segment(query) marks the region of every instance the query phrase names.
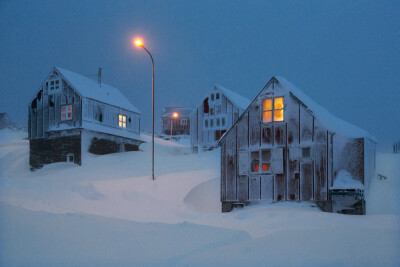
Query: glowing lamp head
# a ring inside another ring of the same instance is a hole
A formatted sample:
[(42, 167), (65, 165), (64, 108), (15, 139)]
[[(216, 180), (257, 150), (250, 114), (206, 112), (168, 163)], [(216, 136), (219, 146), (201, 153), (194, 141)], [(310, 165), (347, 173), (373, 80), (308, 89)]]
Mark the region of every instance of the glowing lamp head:
[(134, 42), (136, 46), (140, 47), (143, 46), (143, 42), (139, 39), (136, 39)]
[(178, 114), (179, 113), (175, 112), (172, 114), (173, 118), (177, 118), (178, 116)]

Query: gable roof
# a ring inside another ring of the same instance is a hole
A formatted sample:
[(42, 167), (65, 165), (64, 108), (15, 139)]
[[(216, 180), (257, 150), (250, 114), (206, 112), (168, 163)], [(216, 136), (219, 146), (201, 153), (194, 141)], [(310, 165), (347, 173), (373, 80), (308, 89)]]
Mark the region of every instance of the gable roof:
[(241, 109), (244, 110), (250, 105), (251, 101), (248, 99), (236, 93), (221, 86), (217, 84), (216, 83), (214, 87), (215, 87), (224, 93), (225, 96), (235, 105)]
[(375, 142), (377, 142), (376, 138), (363, 129), (358, 127), (332, 115), (326, 108), (316, 103), (301, 90), (292, 83), (281, 76), (277, 76), (276, 78), (279, 82), (297, 98), (298, 98), (314, 117), (323, 125), (332, 132), (337, 132), (350, 137), (357, 138), (363, 137), (368, 138)]
[(133, 106), (130, 102), (119, 90), (115, 88), (104, 83), (101, 83), (101, 86), (95, 81), (86, 77), (65, 69), (58, 67), (54, 67), (76, 91), (83, 97), (92, 99), (124, 109), (131, 111), (135, 113), (142, 114), (135, 106)]
[[(289, 91), (291, 95), (295, 97), (318, 121), (330, 131), (334, 133), (340, 133), (347, 136), (354, 138), (368, 138), (376, 143), (377, 141), (375, 137), (371, 135), (366, 131), (358, 127), (340, 119), (331, 114), (327, 109), (321, 106), (314, 101), (309, 97), (301, 90), (292, 83), (283, 77), (279, 76), (275, 76), (277, 77), (272, 77), (269, 81), (251, 103), (252, 104), (256, 101), (261, 93), (269, 86), (271, 82), (275, 81), (282, 85)], [(231, 127), (221, 138), (219, 142), (223, 140), (228, 133), (240, 120), (242, 116), (246, 114), (251, 105), (249, 105), (238, 120)]]

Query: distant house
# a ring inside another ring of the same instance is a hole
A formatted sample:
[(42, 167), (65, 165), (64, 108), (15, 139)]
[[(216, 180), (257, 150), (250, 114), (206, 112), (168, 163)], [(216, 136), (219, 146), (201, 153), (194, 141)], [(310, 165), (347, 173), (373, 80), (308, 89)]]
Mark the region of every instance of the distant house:
[(362, 214), (364, 210), (363, 190), (368, 187), (375, 171), (375, 152), (376, 140), (365, 131), (335, 117), (324, 108), (315, 103), (299, 89), (291, 83), (281, 77), (273, 77), (266, 85), (247, 108), (239, 119), (220, 140), (221, 150), (221, 198), (223, 211), (230, 211), (234, 205), (259, 202), (290, 201), (314, 201), (326, 211), (336, 211), (351, 212)]
[(190, 116), (194, 109), (195, 108), (172, 107), (163, 107), (162, 110), (162, 116), (161, 114), (162, 122), (162, 133), (170, 135), (172, 130), (172, 135), (190, 135)]
[(398, 154), (400, 154), (400, 141), (396, 142), (398, 143), (393, 144), (393, 153)]
[(250, 103), (250, 101), (244, 97), (221, 86), (215, 84), (210, 91), (202, 100), (196, 108), (191, 117), (191, 121), (192, 125), (191, 130), (191, 144), (194, 151), (201, 149), (215, 148), (218, 144), (218, 141), (221, 137), (236, 121)]
[(81, 165), (83, 152), (88, 151), (95, 154), (104, 154), (125, 151), (137, 150), (142, 141), (140, 139), (140, 111), (135, 107), (116, 89), (103, 83), (95, 81), (65, 69), (54, 67), (41, 85), (29, 104), (29, 119), (28, 128), (30, 144), (30, 164), (32, 169), (39, 168), (46, 164), (67, 161)]

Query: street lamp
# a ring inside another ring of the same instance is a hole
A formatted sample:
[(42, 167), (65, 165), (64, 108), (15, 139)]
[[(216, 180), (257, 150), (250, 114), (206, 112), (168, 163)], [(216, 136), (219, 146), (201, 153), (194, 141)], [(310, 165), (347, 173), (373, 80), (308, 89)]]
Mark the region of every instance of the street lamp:
[(155, 180), (154, 171), (154, 61), (152, 56), (150, 52), (144, 47), (143, 43), (140, 39), (136, 39), (134, 42), (136, 46), (141, 47), (148, 53), (151, 59), (152, 63), (152, 180)]
[(179, 115), (177, 112), (174, 112), (172, 115), (171, 121), (171, 125), (170, 138), (171, 143), (172, 141), (172, 130), (173, 126), (172, 128), (173, 122), (173, 121), (176, 117), (177, 119)]

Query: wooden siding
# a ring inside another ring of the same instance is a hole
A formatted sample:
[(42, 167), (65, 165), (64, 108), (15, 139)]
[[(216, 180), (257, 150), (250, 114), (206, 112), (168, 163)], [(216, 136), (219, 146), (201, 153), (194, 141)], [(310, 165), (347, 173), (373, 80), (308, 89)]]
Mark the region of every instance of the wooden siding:
[[(217, 131), (227, 131), (237, 120), (243, 110), (233, 104), (222, 92), (217, 89), (213, 88), (207, 97), (203, 99), (192, 114), (191, 119), (191, 146), (202, 146), (206, 148), (215, 147), (217, 146), (220, 135), (218, 135)], [(220, 99), (212, 101), (210, 95), (220, 93)], [(209, 113), (205, 112), (203, 103), (207, 100), (209, 108)], [(207, 121), (207, 128), (205, 125), (205, 121)], [(217, 123), (218, 119), (220, 122), (218, 126)], [(222, 120), (224, 120), (225, 124), (222, 124)], [(211, 120), (213, 121), (211, 127)]]

